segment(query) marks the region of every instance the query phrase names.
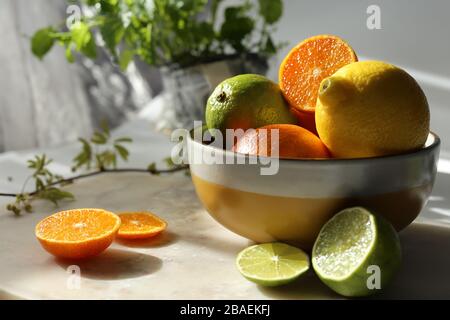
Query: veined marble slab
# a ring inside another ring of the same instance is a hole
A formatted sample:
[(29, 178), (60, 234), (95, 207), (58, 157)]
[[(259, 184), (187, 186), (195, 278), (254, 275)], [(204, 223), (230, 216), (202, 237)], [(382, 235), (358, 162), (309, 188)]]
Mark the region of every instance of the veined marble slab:
[[(250, 283), (240, 275), (235, 266), (235, 256), (240, 250), (249, 245), (249, 241), (228, 231), (212, 219), (202, 207), (197, 199), (190, 179), (181, 173), (172, 175), (154, 176), (143, 174), (118, 173), (99, 176), (78, 181), (67, 189), (75, 194), (77, 201), (66, 203), (58, 208), (45, 202), (35, 202), (36, 212), (17, 217), (0, 209), (0, 298), (49, 299), (275, 299), (282, 298), (297, 299), (340, 298), (320, 282), (312, 272), (291, 285), (277, 288), (263, 288)], [(56, 259), (42, 249), (34, 236), (34, 228), (37, 222), (47, 215), (56, 211), (76, 207), (102, 207), (116, 212), (126, 210), (150, 210), (167, 220), (169, 225), (166, 233), (151, 241), (135, 242), (117, 241), (101, 255), (93, 259), (79, 264), (81, 275), (78, 288), (67, 268), (76, 263)], [(393, 284), (377, 297), (386, 298), (450, 298), (450, 228), (417, 223), (402, 232), (404, 259), (401, 270)]]

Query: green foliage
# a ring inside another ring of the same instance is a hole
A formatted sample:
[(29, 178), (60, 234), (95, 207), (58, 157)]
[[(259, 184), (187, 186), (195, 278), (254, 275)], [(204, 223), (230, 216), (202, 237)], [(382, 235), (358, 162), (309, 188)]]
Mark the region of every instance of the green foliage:
[[(136, 56), (150, 65), (159, 66), (168, 64), (189, 65), (233, 54), (257, 53), (268, 57), (276, 53), (279, 48), (270, 36), (275, 24), (281, 18), (283, 7), (281, 0), (244, 0), (241, 5), (226, 6), (224, 0), (213, 0), (208, 4), (208, 0), (81, 0), (94, 11), (94, 15), (87, 17), (73, 24), (70, 30), (58, 30), (54, 27), (49, 27), (38, 30), (31, 39), (32, 51), (38, 58), (42, 58), (48, 53), (55, 43), (65, 47), (67, 61), (74, 62), (73, 50), (91, 58), (96, 58), (95, 34), (99, 35), (112, 58), (122, 69), (126, 69), (129, 63)], [(218, 23), (218, 15), (223, 12), (224, 18), (222, 23)]]
[(83, 167), (88, 170), (94, 167), (100, 171), (117, 167), (117, 159), (120, 158), (126, 162), (128, 159), (129, 153), (128, 149), (123, 145), (126, 143), (131, 143), (132, 139), (128, 137), (123, 137), (112, 139), (108, 125), (106, 123), (102, 123), (102, 131), (95, 131), (89, 141), (80, 137), (79, 140), (82, 145), (81, 151), (77, 154), (73, 160), (74, 164), (72, 168), (74, 172)]
[(247, 37), (252, 31), (254, 27), (254, 21), (250, 17), (246, 16), (247, 11), (249, 10), (249, 6), (237, 6), (235, 7), (230, 7), (225, 10), (225, 20), (221, 28), (221, 38), (225, 41), (229, 42), (234, 49), (239, 52), (245, 49), (244, 41)]
[(69, 200), (74, 200), (74, 197), (72, 193), (65, 191), (55, 187), (48, 187), (50, 188), (46, 188), (40, 192), (35, 195), (36, 198), (44, 199), (52, 202), (53, 204), (58, 205), (58, 202), (62, 200), (68, 199)]
[(259, 4), (260, 8), (259, 10), (260, 14), (264, 17), (266, 23), (269, 24), (273, 24), (275, 23), (281, 18), (283, 9), (281, 1), (267, 0), (259, 0)]
[(58, 175), (55, 175), (49, 171), (48, 166), (52, 161), (52, 159), (48, 159), (45, 154), (41, 156), (36, 155), (34, 159), (28, 160), (28, 168), (34, 170), (32, 174), (32, 178), (34, 178), (35, 182), (35, 190), (38, 192), (45, 190), (46, 185), (48, 185), (62, 178)]
[(29, 179), (34, 179), (35, 185), (35, 191), (32, 193), (28, 193), (22, 192), (17, 194), (15, 202), (7, 205), (7, 210), (11, 211), (18, 216), (22, 211), (31, 212), (32, 210), (31, 201), (35, 199), (42, 199), (50, 201), (56, 205), (63, 200), (73, 200), (74, 196), (70, 192), (64, 191), (54, 186), (57, 183), (63, 179), (61, 176), (54, 174), (48, 169), (48, 165), (53, 161), (44, 154), (40, 156), (36, 155), (33, 159), (28, 160), (28, 168), (32, 170), (32, 173), (25, 182), (23, 188), (25, 188)]
[[(25, 181), (21, 192), (17, 194), (7, 194), (15, 197), (15, 201), (5, 207), (18, 216), (22, 211), (29, 212), (33, 210), (31, 202), (36, 199), (41, 199), (49, 201), (56, 205), (61, 201), (66, 200), (74, 200), (73, 194), (58, 188), (70, 183), (77, 179), (105, 172), (124, 171), (128, 169), (116, 170), (118, 157), (127, 162), (130, 153), (124, 144), (131, 143), (132, 139), (128, 137), (121, 137), (113, 139), (106, 121), (101, 124), (101, 130), (95, 131), (90, 140), (79, 138), (81, 145), (81, 151), (74, 157), (72, 170), (76, 171), (81, 168), (89, 169), (96, 169), (87, 174), (83, 174), (66, 179), (59, 175), (52, 173), (48, 167), (53, 161), (44, 154), (40, 156), (36, 155), (34, 158), (27, 161), (28, 168), (33, 171)], [(147, 169), (129, 169), (128, 171), (149, 173), (155, 175), (179, 171), (187, 169), (187, 165), (175, 165), (170, 157), (164, 159), (168, 169), (159, 170), (154, 162), (148, 165)], [(26, 186), (31, 179), (34, 179), (35, 191), (28, 193), (24, 192)], [(12, 181), (12, 177), (8, 177), (8, 181)], [(108, 0), (113, 3), (116, 0)]]
[(157, 175), (158, 175), (157, 166), (156, 168), (156, 164), (157, 163), (153, 162), (149, 164), (147, 168), (147, 171), (152, 174)]
[(90, 29), (89, 25), (83, 22), (77, 22), (72, 26), (71, 31), (71, 40), (75, 45), (75, 49), (90, 58), (96, 58), (96, 46), (93, 33)]
[(171, 157), (167, 157), (163, 159), (165, 163), (168, 168), (172, 168), (177, 166), (173, 161)]
[(49, 28), (44, 28), (37, 31), (34, 35), (31, 40), (31, 48), (34, 55), (41, 59), (48, 53), (53, 46), (55, 41), (52, 35), (54, 31), (52, 27), (47, 27)]

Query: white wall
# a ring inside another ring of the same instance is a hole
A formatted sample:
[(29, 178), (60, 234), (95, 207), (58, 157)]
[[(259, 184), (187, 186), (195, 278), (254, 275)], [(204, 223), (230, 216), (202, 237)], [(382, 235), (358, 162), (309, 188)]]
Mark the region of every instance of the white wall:
[(0, 27), (2, 31), (0, 37), (1, 41), (0, 60), (0, 150), (23, 149), (38, 146), (53, 145), (73, 140), (91, 130), (91, 124), (88, 104), (76, 68), (65, 61), (64, 54), (61, 50), (55, 50), (41, 62), (31, 54), (29, 37), (37, 29), (52, 23), (61, 21), (61, 5), (66, 6), (61, 0), (0, 0)]

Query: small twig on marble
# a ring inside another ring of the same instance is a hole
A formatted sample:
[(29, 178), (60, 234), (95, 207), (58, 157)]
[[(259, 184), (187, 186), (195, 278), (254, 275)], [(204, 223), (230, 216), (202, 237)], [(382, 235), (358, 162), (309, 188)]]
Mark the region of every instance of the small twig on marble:
[[(55, 181), (47, 185), (49, 187), (58, 185), (62, 185), (69, 184), (77, 180), (102, 174), (107, 173), (124, 173), (129, 172), (145, 173), (154, 175), (172, 173), (180, 171), (186, 170), (190, 167), (187, 165), (180, 165), (172, 168), (166, 169), (152, 169), (154, 170), (135, 168), (127, 168), (107, 169), (99, 170), (62, 179)], [(16, 197), (24, 193), (0, 193), (0, 196), (7, 197)], [(30, 196), (36, 195), (39, 191), (35, 190), (27, 194)]]

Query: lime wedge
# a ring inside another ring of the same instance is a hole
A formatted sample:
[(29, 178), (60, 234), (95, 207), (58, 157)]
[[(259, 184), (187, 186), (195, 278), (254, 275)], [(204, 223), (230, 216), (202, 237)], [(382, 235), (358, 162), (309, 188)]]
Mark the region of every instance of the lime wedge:
[(254, 245), (245, 249), (238, 254), (236, 262), (238, 268), (242, 275), (249, 280), (258, 284), (266, 286), (276, 286), (285, 284), (294, 280), (309, 269), (309, 257), (301, 250), (286, 244), (276, 243), (270, 243)]
[(323, 226), (313, 247), (312, 258), (313, 268), (321, 280), (332, 289), (343, 296), (365, 296), (376, 293), (387, 286), (400, 264), (401, 258), (401, 250), (398, 236), (394, 228), (380, 216), (373, 214), (363, 207), (356, 207), (346, 209), (338, 213)]

